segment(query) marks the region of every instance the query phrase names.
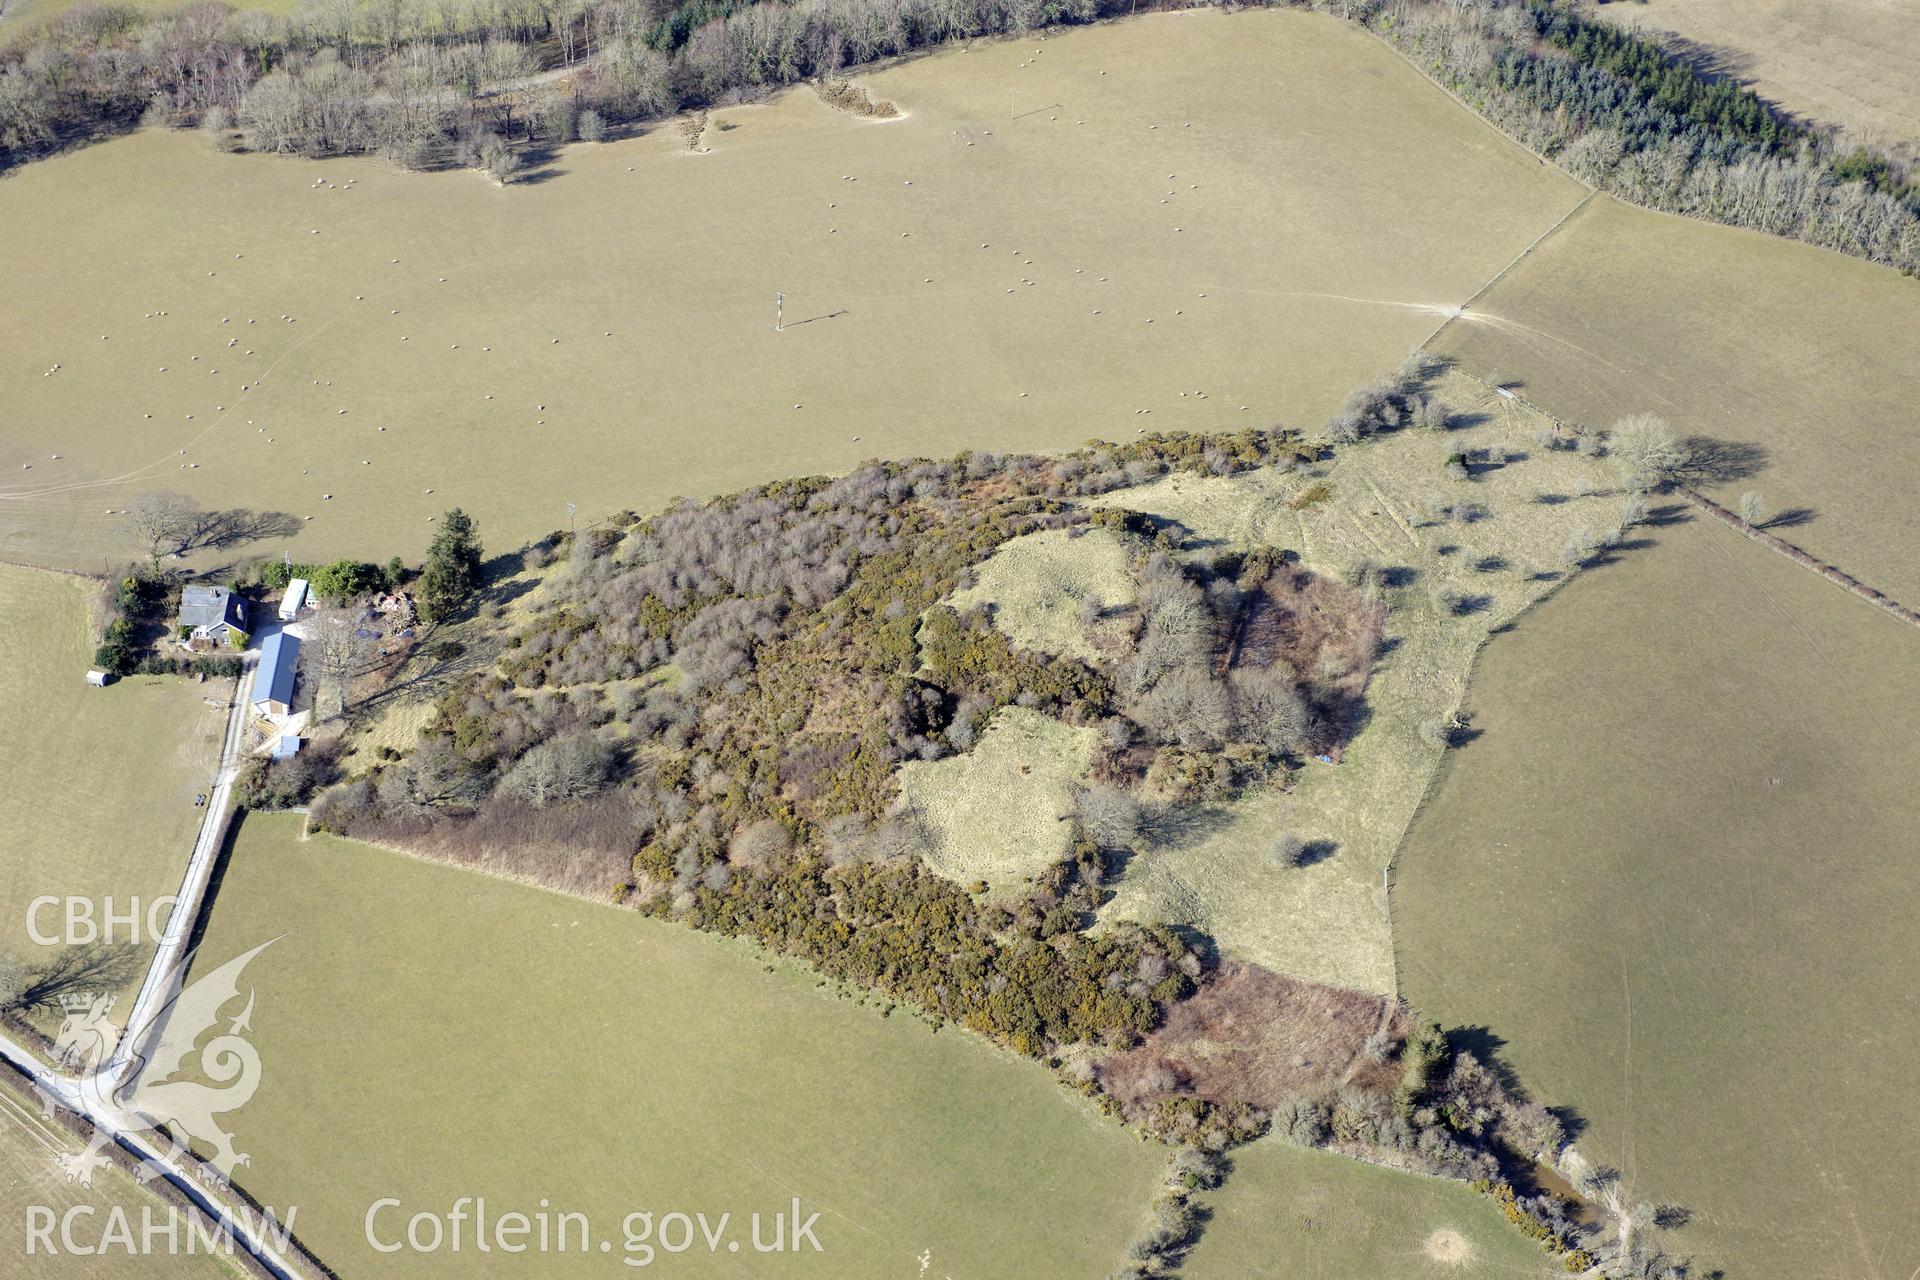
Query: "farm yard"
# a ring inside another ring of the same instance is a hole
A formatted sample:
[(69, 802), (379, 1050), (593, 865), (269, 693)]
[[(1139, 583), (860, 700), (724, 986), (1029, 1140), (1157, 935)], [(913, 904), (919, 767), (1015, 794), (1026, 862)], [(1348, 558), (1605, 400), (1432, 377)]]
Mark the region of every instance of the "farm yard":
[(1906, 1097), (1916, 1056), (1913, 842), (1920, 661), (1913, 630), (1765, 550), (1696, 521), (1661, 531), (1658, 545), (1573, 583), (1485, 652), (1468, 697), (1480, 736), (1449, 762), (1401, 857), (1395, 901), (1404, 992), (1427, 1015), (1486, 1032), (1540, 1100), (1573, 1109), (1585, 1124), (1575, 1144), (1592, 1162), (1621, 1169), (1634, 1198), (1673, 1199), (1693, 1213), (1679, 1243), (1734, 1276), (1905, 1277), (1919, 1267), (1906, 1188), (1920, 1131)]
[[(147, 902), (174, 891), (203, 813), (192, 801), (209, 786), (217, 760), (231, 682), (196, 683), (173, 677), (133, 676), (101, 690), (82, 682), (93, 652), (96, 600), (103, 587), (95, 580), (0, 564), (0, 760), (10, 783), (0, 804), (0, 947), (29, 962), (50, 953), (29, 937), (28, 904), (43, 896), (88, 898), (102, 919), (109, 895), (123, 915), (134, 897)], [(63, 933), (61, 909), (50, 908), (37, 921), (42, 933)]]
[[(21, 337), (1, 358), (0, 557), (92, 569), (128, 554), (114, 512), (144, 489), (179, 489), (209, 508), (286, 512), (301, 528), (286, 545), (299, 560), (419, 551), (450, 494), (504, 547), (580, 521), (792, 474), (845, 470), (863, 458), (1063, 446), (1157, 430), (1320, 422), (1352, 387), (1392, 365), (1583, 194), (1439, 94), (1392, 52), (1334, 18), (1306, 13), (1204, 11), (994, 43), (861, 77), (906, 114), (884, 122), (834, 112), (805, 89), (714, 113), (696, 154), (673, 127), (625, 142), (568, 146), (533, 180), (502, 190), (472, 173), (401, 174), (367, 161), (220, 155), (195, 135), (146, 132), (32, 164), (0, 186), (13, 274), (0, 325)], [(206, 566), (282, 549), (266, 541), (203, 551)], [(785, 332), (775, 332), (774, 292), (785, 293)]]
[[(258, 986), (255, 1040), (264, 1066), (259, 1093), (232, 1118), (252, 1194), (270, 1203), (298, 1202), (301, 1237), (343, 1275), (469, 1276), (472, 1255), (375, 1254), (362, 1235), (367, 1206), (385, 1195), (443, 1212), (458, 1195), (485, 1195), (497, 1212), (551, 1203), (589, 1214), (597, 1232), (614, 1238), (625, 1213), (695, 1211), (769, 1214), (799, 1196), (824, 1248), (781, 1256), (782, 1275), (915, 1275), (924, 1255), (933, 1275), (1101, 1274), (1122, 1251), (1166, 1157), (1064, 1090), (1041, 1067), (1009, 1057), (953, 1027), (937, 1033), (902, 1010), (891, 1018), (825, 991), (805, 968), (622, 911), (444, 868), (336, 837), (301, 839), (298, 815), (254, 815), (243, 822), (204, 944), (205, 955), (233, 954), (285, 933), (248, 971)], [(490, 1259), (503, 1274), (550, 1276), (624, 1274), (619, 1252)], [(687, 1274), (739, 1274), (738, 1261), (697, 1251), (665, 1260)]]
[(1801, 117), (1845, 126), (1852, 136), (1878, 140), (1897, 149), (1920, 150), (1920, 83), (1913, 74), (1912, 51), (1920, 46), (1920, 11), (1910, 5), (1869, 0), (1821, 0), (1817, 3), (1773, 0), (1645, 0), (1633, 6), (1598, 6), (1595, 12), (1634, 30), (1675, 35), (1703, 53), (1713, 65), (1749, 84), (1765, 97)]

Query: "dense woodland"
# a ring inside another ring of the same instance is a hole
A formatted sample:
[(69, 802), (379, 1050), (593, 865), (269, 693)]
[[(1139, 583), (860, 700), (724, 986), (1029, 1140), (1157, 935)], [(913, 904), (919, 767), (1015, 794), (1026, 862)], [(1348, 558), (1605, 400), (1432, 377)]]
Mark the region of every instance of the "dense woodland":
[[(157, 13), (89, 1), (0, 48), (0, 167), (143, 121), (203, 128), (218, 146), (315, 155), (370, 152), (411, 168), (466, 163), (511, 181), (530, 146), (604, 137), (627, 124), (744, 97), (945, 42), (1132, 13), (1114, 0), (700, 0), (676, 6), (661, 0), (311, 0), (286, 18), (209, 2)], [(1587, 180), (1636, 203), (1785, 235), (1914, 272), (1920, 270), (1920, 195), (1903, 160), (1841, 141), (1835, 131), (1791, 120), (1738, 84), (1703, 72), (1655, 42), (1579, 16), (1571, 6), (1546, 0), (1304, 0), (1374, 30), (1511, 135)]]

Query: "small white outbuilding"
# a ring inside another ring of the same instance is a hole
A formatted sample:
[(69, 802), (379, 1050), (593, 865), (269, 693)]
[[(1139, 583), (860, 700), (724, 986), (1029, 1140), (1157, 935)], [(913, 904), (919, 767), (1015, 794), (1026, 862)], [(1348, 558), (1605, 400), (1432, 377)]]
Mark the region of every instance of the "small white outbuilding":
[(306, 604), (309, 591), (309, 582), (301, 578), (293, 578), (288, 584), (278, 611), (279, 618), (283, 623), (295, 621), (301, 608)]

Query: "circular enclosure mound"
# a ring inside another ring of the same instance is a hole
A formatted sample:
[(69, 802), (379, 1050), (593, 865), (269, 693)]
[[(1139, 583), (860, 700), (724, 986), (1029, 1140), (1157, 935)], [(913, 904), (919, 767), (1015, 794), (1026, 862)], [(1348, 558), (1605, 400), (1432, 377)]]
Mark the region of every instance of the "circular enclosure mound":
[(1424, 1241), (1424, 1251), (1429, 1258), (1438, 1263), (1464, 1267), (1473, 1259), (1473, 1247), (1459, 1232), (1447, 1227), (1432, 1232)]

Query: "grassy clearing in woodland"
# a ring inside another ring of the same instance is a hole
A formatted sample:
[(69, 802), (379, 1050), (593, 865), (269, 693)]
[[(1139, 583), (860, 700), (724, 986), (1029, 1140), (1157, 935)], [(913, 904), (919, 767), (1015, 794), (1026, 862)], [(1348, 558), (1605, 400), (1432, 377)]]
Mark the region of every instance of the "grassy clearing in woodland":
[(1698, 520), (1660, 533), (1660, 546), (1577, 581), (1488, 650), (1471, 688), (1479, 738), (1455, 757), (1401, 857), (1395, 905), (1407, 997), (1451, 1026), (1483, 1027), (1538, 1097), (1570, 1104), (1586, 1124), (1576, 1143), (1590, 1160), (1622, 1170), (1632, 1199), (1675, 1199), (1693, 1214), (1672, 1244), (1736, 1275), (1795, 1275), (1815, 1280), (1910, 1275), (1918, 1265), (1907, 1180), (1920, 1132), (1909, 1095), (1920, 1043), (1912, 921), (1920, 903), (1911, 866), (1920, 752), (1920, 652), (1911, 629), (1768, 550)]
[(974, 585), (953, 593), (946, 602), (959, 611), (983, 604), (994, 609), (994, 624), (1020, 647), (1092, 661), (1100, 655), (1096, 640), (1102, 616), (1133, 600), (1134, 585), (1127, 569), (1127, 553), (1110, 530), (1077, 528), (1069, 530), (1047, 530), (1010, 540), (977, 568)]
[(1085, 777), (1093, 749), (1094, 732), (1024, 708), (1008, 706), (995, 713), (969, 752), (946, 760), (904, 765), (900, 771), (900, 790), (907, 812), (917, 820), (926, 843), (922, 858), (938, 873), (962, 885), (982, 880), (998, 889), (1022, 885), (1061, 859), (1070, 849), (1074, 785)]
[[(1451, 374), (1433, 388), (1434, 398), (1454, 409), (1454, 426), (1441, 432), (1411, 428), (1335, 452), (1331, 461), (1292, 474), (1264, 471), (1219, 479), (1178, 476), (1093, 500), (1180, 521), (1203, 547), (1269, 545), (1296, 550), (1305, 566), (1364, 586), (1385, 604), (1387, 648), (1368, 681), (1358, 732), (1335, 765), (1310, 761), (1287, 792), (1261, 791), (1149, 825), (1151, 840), (1131, 863), (1103, 918), (1176, 921), (1204, 929), (1231, 953), (1292, 974), (1384, 994), (1394, 990), (1392, 953), (1381, 878), (1445, 748), (1436, 725), (1452, 734), (1474, 656), (1485, 639), (1574, 571), (1564, 553), (1618, 524), (1623, 501), (1607, 463), (1581, 455), (1570, 436), (1548, 447), (1552, 424), (1472, 380)], [(1281, 847), (1290, 840), (1306, 857), (1282, 860)], [(1455, 454), (1467, 456), (1466, 477), (1448, 467)]]
[[(1158, 15), (925, 58), (861, 77), (906, 118), (877, 122), (830, 109), (807, 88), (711, 114), (710, 153), (690, 155), (670, 124), (633, 140), (566, 147), (540, 180), (500, 189), (470, 173), (406, 174), (372, 162), (217, 154), (195, 135), (146, 132), (28, 165), (0, 187), (10, 287), (0, 302), (0, 394), (10, 425), (0, 455), (0, 556), (89, 567), (130, 552), (114, 515), (144, 489), (181, 489), (205, 505), (288, 512), (303, 528), (287, 545), (297, 560), (417, 555), (451, 497), (475, 517), (493, 545), (516, 545), (580, 520), (785, 476), (847, 470), (866, 457), (1065, 447), (1139, 428), (1214, 430), (1322, 420), (1351, 388), (1392, 365), (1583, 194), (1439, 94), (1389, 49), (1335, 18), (1306, 12), (1204, 12)], [(785, 293), (785, 331), (775, 332), (774, 292)], [(280, 552), (263, 542), (227, 554)]]
[(224, 957), (286, 933), (248, 969), (259, 990), (253, 1033), (264, 1067), (259, 1093), (231, 1119), (240, 1148), (253, 1154), (244, 1185), (267, 1203), (298, 1202), (301, 1237), (345, 1276), (470, 1276), (473, 1254), (375, 1254), (362, 1233), (368, 1206), (385, 1195), (442, 1212), (460, 1195), (486, 1196), (490, 1212), (536, 1211), (541, 1203), (586, 1213), (614, 1253), (492, 1255), (490, 1270), (539, 1278), (623, 1275), (620, 1219), (632, 1211), (731, 1213), (743, 1241), (750, 1212), (768, 1215), (800, 1197), (803, 1217), (817, 1210), (823, 1252), (708, 1256), (703, 1247), (670, 1259), (686, 1275), (911, 1276), (925, 1254), (935, 1275), (1100, 1274), (1123, 1246), (1165, 1157), (1057, 1086), (1048, 1073), (965, 1034), (834, 998), (809, 971), (722, 940), (564, 897), (439, 867), (325, 835), (302, 841), (297, 815), (253, 815), (244, 820), (203, 951)]

